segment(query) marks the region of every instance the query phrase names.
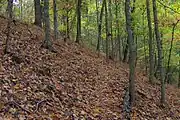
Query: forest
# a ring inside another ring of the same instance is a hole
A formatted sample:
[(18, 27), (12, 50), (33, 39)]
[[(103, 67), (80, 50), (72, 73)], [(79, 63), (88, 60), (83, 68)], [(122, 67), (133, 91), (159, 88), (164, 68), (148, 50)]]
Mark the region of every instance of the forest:
[(29, 120), (34, 119), (41, 120), (143, 120), (180, 120), (180, 0), (1, 0), (0, 3), (0, 120)]

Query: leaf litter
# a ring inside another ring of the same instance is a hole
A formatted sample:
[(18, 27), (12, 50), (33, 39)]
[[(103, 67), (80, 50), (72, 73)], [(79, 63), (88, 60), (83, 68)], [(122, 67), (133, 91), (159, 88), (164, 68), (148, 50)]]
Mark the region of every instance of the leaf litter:
[[(128, 85), (128, 68), (126, 64), (117, 65), (112, 61), (106, 62), (105, 57), (96, 53), (82, 45), (78, 45), (72, 42), (53, 41), (53, 46), (57, 51), (57, 53), (53, 53), (40, 47), (44, 38), (42, 30), (35, 26), (19, 22), (15, 25), (12, 24), (9, 44), (8, 48), (9, 54), (4, 55), (2, 51), (4, 47), (4, 43), (6, 38), (6, 32), (7, 20), (0, 16), (0, 36), (1, 40), (0, 65), (0, 119), (15, 120), (35, 119), (39, 120), (43, 119), (54, 120), (107, 120), (111, 119), (116, 120), (124, 120), (123, 101), (125, 90)], [(160, 87), (159, 85), (152, 85), (148, 83), (148, 78), (139, 71), (136, 74), (136, 103), (131, 116), (133, 120), (176, 120), (180, 119), (180, 90), (172, 86), (166, 85), (167, 100), (167, 104), (165, 108), (163, 108), (159, 105)]]

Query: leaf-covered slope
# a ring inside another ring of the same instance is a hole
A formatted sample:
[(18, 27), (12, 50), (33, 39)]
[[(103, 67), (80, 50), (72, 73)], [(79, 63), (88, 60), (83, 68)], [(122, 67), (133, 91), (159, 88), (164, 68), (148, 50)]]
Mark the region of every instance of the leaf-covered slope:
[[(60, 120), (83, 119), (91, 120), (92, 119), (98, 120), (117, 119), (123, 120), (123, 98), (127, 84), (128, 86), (128, 69), (123, 65), (115, 67), (115, 64), (111, 61), (107, 64), (103, 56), (98, 57), (97, 54), (82, 46), (72, 43), (66, 43), (57, 41), (53, 42), (57, 53), (53, 53), (40, 47), (43, 39), (43, 31), (35, 26), (28, 25), (17, 22), (15, 26), (12, 22), (9, 45), (8, 49), (10, 53), (6, 55), (1, 54), (0, 83), (0, 119), (19, 119), (17, 118), (26, 119), (46, 119)], [(172, 120), (180, 118), (180, 100), (180, 91), (170, 86), (167, 87), (167, 98), (169, 105), (163, 110), (159, 105), (160, 86), (156, 85), (151, 85), (147, 82), (147, 78), (141, 74), (137, 74), (136, 87), (137, 88), (136, 95), (136, 106), (133, 111), (135, 119), (172, 119)], [(0, 17), (0, 26), (1, 50), (6, 37), (7, 30), (6, 32), (7, 19)]]

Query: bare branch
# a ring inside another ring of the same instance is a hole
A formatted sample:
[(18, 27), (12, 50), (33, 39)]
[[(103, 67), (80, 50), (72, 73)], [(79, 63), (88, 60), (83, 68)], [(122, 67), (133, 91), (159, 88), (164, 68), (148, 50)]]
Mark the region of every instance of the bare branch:
[(180, 14), (180, 12), (177, 11), (172, 8), (171, 7), (164, 4), (159, 0), (156, 1), (161, 4), (161, 5), (165, 7), (178, 14)]

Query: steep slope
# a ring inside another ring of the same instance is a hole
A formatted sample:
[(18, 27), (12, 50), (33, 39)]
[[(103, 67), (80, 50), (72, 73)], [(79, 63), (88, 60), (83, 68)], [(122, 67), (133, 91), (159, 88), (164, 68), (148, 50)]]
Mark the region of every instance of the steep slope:
[[(12, 23), (9, 45), (8, 49), (10, 53), (6, 55), (1, 54), (0, 87), (0, 119), (39, 119), (68, 120), (74, 119), (103, 120), (111, 119), (115, 120), (118, 119), (123, 120), (123, 97), (125, 93), (125, 89), (128, 84), (128, 69), (122, 65), (117, 67), (111, 60), (108, 64), (103, 56), (98, 57), (98, 55), (85, 47), (72, 43), (66, 43), (59, 41), (53, 41), (54, 47), (57, 51), (57, 53), (53, 53), (40, 47), (43, 39), (43, 34), (42, 30), (35, 26), (22, 23), (16, 21), (16, 25)], [(150, 119), (152, 120), (163, 119), (171, 120), (180, 119), (180, 90), (176, 89), (171, 86), (167, 86), (167, 99), (169, 106), (163, 109), (159, 105), (159, 101), (160, 89), (159, 85), (151, 85), (147, 82), (147, 78), (139, 73), (137, 76), (136, 85), (137, 91), (136, 106), (133, 111), (133, 115), (135, 119)], [(6, 38), (6, 30), (7, 20), (1, 16), (0, 21), (0, 37), (1, 49)]]

